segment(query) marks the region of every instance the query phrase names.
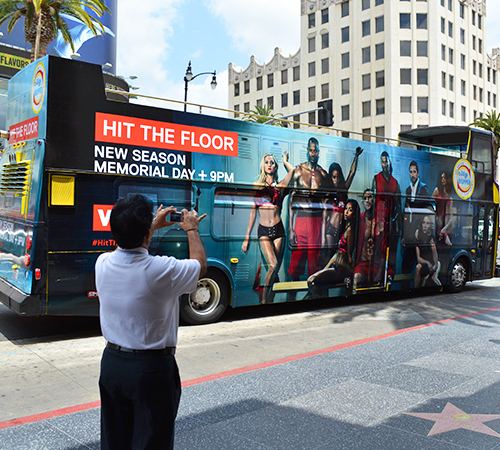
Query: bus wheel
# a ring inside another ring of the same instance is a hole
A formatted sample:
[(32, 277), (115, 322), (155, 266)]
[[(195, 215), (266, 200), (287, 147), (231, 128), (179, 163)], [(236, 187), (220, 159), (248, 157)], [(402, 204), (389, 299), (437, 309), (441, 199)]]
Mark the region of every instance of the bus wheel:
[(451, 275), (450, 282), (448, 287), (451, 292), (460, 292), (464, 287), (468, 279), (468, 271), (467, 266), (463, 259), (458, 259), (454, 264), (451, 271)]
[(182, 296), (180, 302), (180, 313), (181, 319), (190, 324), (204, 324), (214, 322), (220, 318), (224, 312), (229, 302), (229, 286), (227, 280), (223, 274), (215, 269), (209, 268), (205, 275), (198, 282), (196, 290), (191, 294)]

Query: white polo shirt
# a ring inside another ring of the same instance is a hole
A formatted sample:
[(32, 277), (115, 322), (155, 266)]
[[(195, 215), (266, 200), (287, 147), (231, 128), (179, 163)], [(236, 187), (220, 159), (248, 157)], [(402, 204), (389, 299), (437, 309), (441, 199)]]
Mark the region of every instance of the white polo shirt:
[(100, 302), (100, 319), (102, 332), (105, 339), (117, 345), (134, 349), (162, 349), (166, 347), (176, 346), (179, 320), (179, 304), (178, 297), (183, 294), (192, 293), (196, 288), (201, 268), (199, 261), (192, 259), (180, 260), (167, 256), (151, 256), (144, 247), (127, 250), (119, 248), (116, 251), (100, 255), (96, 263), (96, 285)]

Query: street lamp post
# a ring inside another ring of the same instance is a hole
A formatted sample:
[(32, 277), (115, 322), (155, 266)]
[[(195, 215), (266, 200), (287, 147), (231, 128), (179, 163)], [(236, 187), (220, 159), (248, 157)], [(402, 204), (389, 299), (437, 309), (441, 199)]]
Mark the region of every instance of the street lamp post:
[(189, 62), (184, 79), (185, 83), (184, 109), (184, 112), (188, 111), (187, 110), (187, 103), (188, 83), (193, 80), (197, 77), (201, 75), (213, 75), (212, 80), (210, 84), (213, 91), (217, 86), (216, 75), (216, 71), (210, 72), (204, 72), (193, 76), (192, 70), (191, 67), (191, 61), (189, 61)]

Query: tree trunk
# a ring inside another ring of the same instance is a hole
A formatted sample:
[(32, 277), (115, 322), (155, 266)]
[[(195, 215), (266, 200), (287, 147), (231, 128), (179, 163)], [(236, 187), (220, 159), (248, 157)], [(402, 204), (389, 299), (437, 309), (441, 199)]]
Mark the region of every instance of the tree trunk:
[(36, 48), (35, 42), (31, 42), (31, 59), (32, 63), (36, 59), (40, 58), (46, 55), (47, 53), (47, 47), (48, 43), (42, 41), (39, 43), (38, 58), (35, 58), (35, 52)]

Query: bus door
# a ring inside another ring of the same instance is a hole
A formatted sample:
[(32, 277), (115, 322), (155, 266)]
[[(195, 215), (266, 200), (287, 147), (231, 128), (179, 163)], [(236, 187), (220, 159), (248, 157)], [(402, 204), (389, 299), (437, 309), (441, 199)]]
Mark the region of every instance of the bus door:
[(473, 265), (474, 276), (480, 278), (487, 276), (491, 276), (493, 269), (494, 241), (494, 232), (496, 224), (495, 217), (496, 210), (495, 206), (479, 205), (479, 209), (477, 217), (477, 230), (474, 236), (475, 242), (473, 243), (474, 247), (472, 251), (474, 264)]

